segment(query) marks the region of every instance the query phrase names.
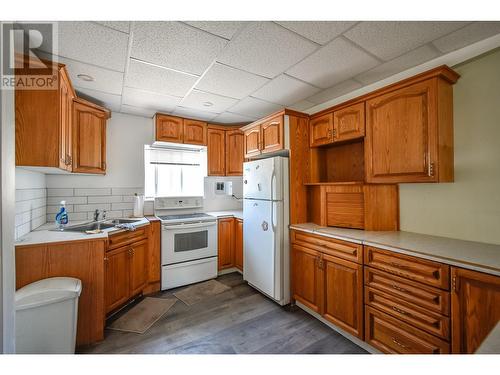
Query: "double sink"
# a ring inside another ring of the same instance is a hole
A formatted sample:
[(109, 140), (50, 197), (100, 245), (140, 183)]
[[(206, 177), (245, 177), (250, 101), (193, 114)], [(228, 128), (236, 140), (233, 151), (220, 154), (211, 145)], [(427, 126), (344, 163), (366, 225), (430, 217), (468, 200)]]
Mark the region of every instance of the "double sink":
[(120, 224), (130, 224), (137, 223), (141, 221), (141, 219), (109, 219), (111, 220), (99, 221), (95, 221), (66, 227), (61, 230), (56, 229), (55, 231), (61, 231), (80, 232), (85, 233), (83, 232), (90, 231), (100, 229), (102, 230), (112, 228)]

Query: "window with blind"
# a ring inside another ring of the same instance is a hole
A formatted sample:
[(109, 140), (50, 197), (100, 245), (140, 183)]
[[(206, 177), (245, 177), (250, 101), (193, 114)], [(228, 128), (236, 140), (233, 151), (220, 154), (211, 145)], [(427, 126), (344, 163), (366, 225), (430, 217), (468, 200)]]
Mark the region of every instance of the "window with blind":
[(204, 178), (207, 173), (207, 157), (206, 148), (164, 147), (159, 147), (145, 146), (144, 156), (145, 164), (145, 196), (149, 198), (158, 197), (187, 196), (204, 196)]

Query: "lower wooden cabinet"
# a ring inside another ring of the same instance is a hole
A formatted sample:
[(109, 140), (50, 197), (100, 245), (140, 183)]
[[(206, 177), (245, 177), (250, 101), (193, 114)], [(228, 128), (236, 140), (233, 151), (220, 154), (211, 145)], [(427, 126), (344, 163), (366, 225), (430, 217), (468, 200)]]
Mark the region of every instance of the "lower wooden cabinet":
[(148, 240), (144, 240), (139, 242), (135, 243), (130, 246), (130, 295), (133, 296), (141, 293), (146, 285), (147, 281), (147, 266), (148, 244)]
[(241, 272), (243, 269), (243, 220), (232, 217), (227, 217), (218, 219), (218, 271), (234, 267), (238, 268)]
[(292, 293), (293, 299), (300, 302), (317, 313), (321, 313), (322, 295), (322, 272), (319, 266), (320, 253), (318, 251), (294, 244), (292, 246)]
[(243, 220), (239, 219), (234, 219), (235, 229), (234, 260), (235, 267), (242, 271), (243, 271)]
[(452, 267), (452, 349), (453, 353), (474, 353), (478, 348), (489, 333), (496, 325), (500, 320), (500, 277), (478, 272)]

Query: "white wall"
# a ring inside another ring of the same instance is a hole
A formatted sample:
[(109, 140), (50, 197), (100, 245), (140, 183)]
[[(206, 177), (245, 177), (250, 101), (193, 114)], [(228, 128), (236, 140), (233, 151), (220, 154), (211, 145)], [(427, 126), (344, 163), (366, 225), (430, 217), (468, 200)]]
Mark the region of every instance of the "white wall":
[(15, 208), (15, 236), (16, 240), (20, 237), (46, 223), (47, 196), (46, 181), (46, 175), (42, 173), (27, 170), (17, 167), (15, 173), (15, 182), (16, 188), (15, 197), (16, 201)]

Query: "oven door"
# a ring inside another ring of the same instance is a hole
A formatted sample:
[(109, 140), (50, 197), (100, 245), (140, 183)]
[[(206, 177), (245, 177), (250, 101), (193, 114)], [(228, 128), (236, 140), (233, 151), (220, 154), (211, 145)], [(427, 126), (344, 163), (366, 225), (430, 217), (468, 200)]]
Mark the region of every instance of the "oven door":
[(162, 265), (166, 265), (217, 256), (217, 221), (209, 221), (209, 222), (177, 224), (162, 224), (162, 245), (161, 249), (162, 255)]

